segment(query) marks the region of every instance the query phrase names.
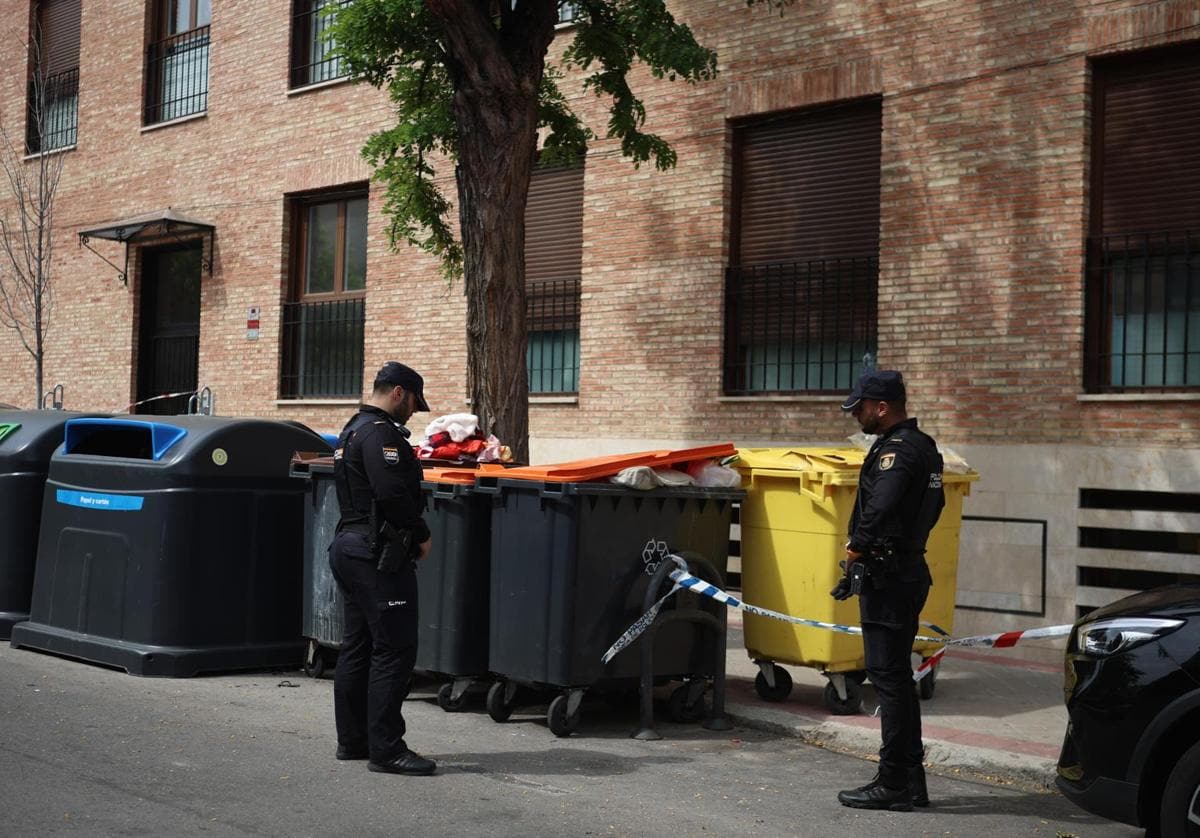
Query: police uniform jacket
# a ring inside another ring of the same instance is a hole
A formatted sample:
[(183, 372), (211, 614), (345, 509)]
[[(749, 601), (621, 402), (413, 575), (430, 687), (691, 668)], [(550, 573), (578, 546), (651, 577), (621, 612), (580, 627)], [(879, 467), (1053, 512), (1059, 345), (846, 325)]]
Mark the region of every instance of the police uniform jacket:
[(422, 517), (421, 466), (407, 440), (411, 432), (382, 409), (364, 404), (343, 429), (334, 452), (334, 472), (341, 515), (338, 531), (347, 529), (368, 535), (372, 500), (376, 502), (379, 516), (375, 526), (382, 526), (385, 520), (398, 530), (411, 530), (413, 544), (419, 544), (430, 538), (430, 532)]
[(943, 460), (933, 439), (918, 429), (917, 419), (910, 418), (894, 426), (877, 439), (863, 462), (855, 506), (851, 519), (849, 549), (869, 557), (881, 543), (889, 544), (894, 554), (895, 566), (888, 575), (896, 582), (930, 582), (929, 570), (924, 560), (926, 541), (944, 506), (943, 479)]

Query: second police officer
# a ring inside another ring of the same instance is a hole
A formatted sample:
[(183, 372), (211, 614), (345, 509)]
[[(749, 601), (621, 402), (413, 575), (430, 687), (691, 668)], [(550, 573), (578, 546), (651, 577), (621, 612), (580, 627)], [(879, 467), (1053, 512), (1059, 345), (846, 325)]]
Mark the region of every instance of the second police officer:
[(336, 445), (334, 472), (341, 516), (328, 560), (344, 601), (343, 638), (335, 674), (334, 695), (338, 760), (367, 759), (370, 771), (414, 775), (434, 774), (436, 764), (411, 750), (405, 742), (406, 725), (402, 713), (417, 655), (418, 605), (415, 560), (424, 558), (430, 550), (430, 532), (422, 518), (421, 468), (407, 440), (411, 432), (404, 425), (416, 411), (428, 411), (421, 375), (403, 364), (388, 361), (376, 375), (371, 396), (344, 428)]
[(919, 700), (913, 680), (911, 653), (921, 614), (932, 580), (924, 556), (927, 539), (943, 508), (943, 460), (933, 439), (919, 430), (916, 418), (907, 417), (905, 384), (900, 372), (887, 370), (864, 373), (841, 408), (854, 416), (864, 433), (878, 435), (862, 465), (846, 551), (846, 575), (832, 593), (839, 600), (858, 592), (867, 674), (876, 691), (880, 707), (882, 740), (878, 773), (868, 785), (838, 793), (840, 803), (855, 808), (903, 811), (929, 804), (924, 772)]

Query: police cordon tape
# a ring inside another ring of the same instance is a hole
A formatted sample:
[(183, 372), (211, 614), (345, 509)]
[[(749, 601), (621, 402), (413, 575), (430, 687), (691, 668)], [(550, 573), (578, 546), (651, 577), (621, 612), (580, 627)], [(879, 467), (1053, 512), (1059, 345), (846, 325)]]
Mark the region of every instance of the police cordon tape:
[[(197, 390), (191, 390), (187, 391), (182, 391), (174, 393), (163, 394), (132, 403), (119, 412), (123, 413), (130, 413), (136, 407), (157, 401), (185, 396), (191, 396), (196, 394)], [(113, 410), (114, 414), (119, 411)]]
[[(666, 600), (680, 590), (688, 590), (747, 613), (799, 625), (852, 635), (862, 635), (861, 627), (826, 622), (791, 616), (743, 602), (710, 583), (689, 574), (685, 559), (670, 553), (666, 558), (678, 566), (667, 575), (673, 581), (673, 587), (624, 632), (602, 656), (602, 662), (606, 663), (634, 642), (654, 621)], [(925, 659), (914, 673), (914, 680), (919, 680), (935, 668), (949, 647), (978, 647), (1009, 648), (1024, 640), (1065, 637), (1071, 633), (1072, 625), (1061, 625), (983, 635), (954, 638), (938, 626), (930, 623), (921, 623), (939, 635), (935, 636), (917, 635), (915, 641), (941, 643), (942, 647)]]

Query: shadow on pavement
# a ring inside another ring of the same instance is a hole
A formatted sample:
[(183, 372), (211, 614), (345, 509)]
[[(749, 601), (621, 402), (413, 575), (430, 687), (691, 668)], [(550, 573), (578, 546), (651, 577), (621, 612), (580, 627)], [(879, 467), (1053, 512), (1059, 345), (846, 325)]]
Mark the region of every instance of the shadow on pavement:
[(598, 777), (628, 774), (656, 765), (683, 764), (692, 761), (684, 757), (662, 755), (630, 756), (559, 747), (528, 751), (517, 751), (470, 753), (426, 754), (438, 762), (440, 772), (509, 775), (530, 774), (540, 776)]

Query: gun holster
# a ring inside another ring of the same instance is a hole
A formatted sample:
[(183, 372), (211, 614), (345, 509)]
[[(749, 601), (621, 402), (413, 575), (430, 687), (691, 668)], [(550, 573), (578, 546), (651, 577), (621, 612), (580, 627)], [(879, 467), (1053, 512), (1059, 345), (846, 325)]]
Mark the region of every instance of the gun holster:
[(398, 529), (392, 526), (389, 522), (385, 522), (379, 531), (376, 550), (372, 553), (378, 556), (377, 570), (386, 573), (397, 573), (412, 557), (412, 531), (408, 529)]

